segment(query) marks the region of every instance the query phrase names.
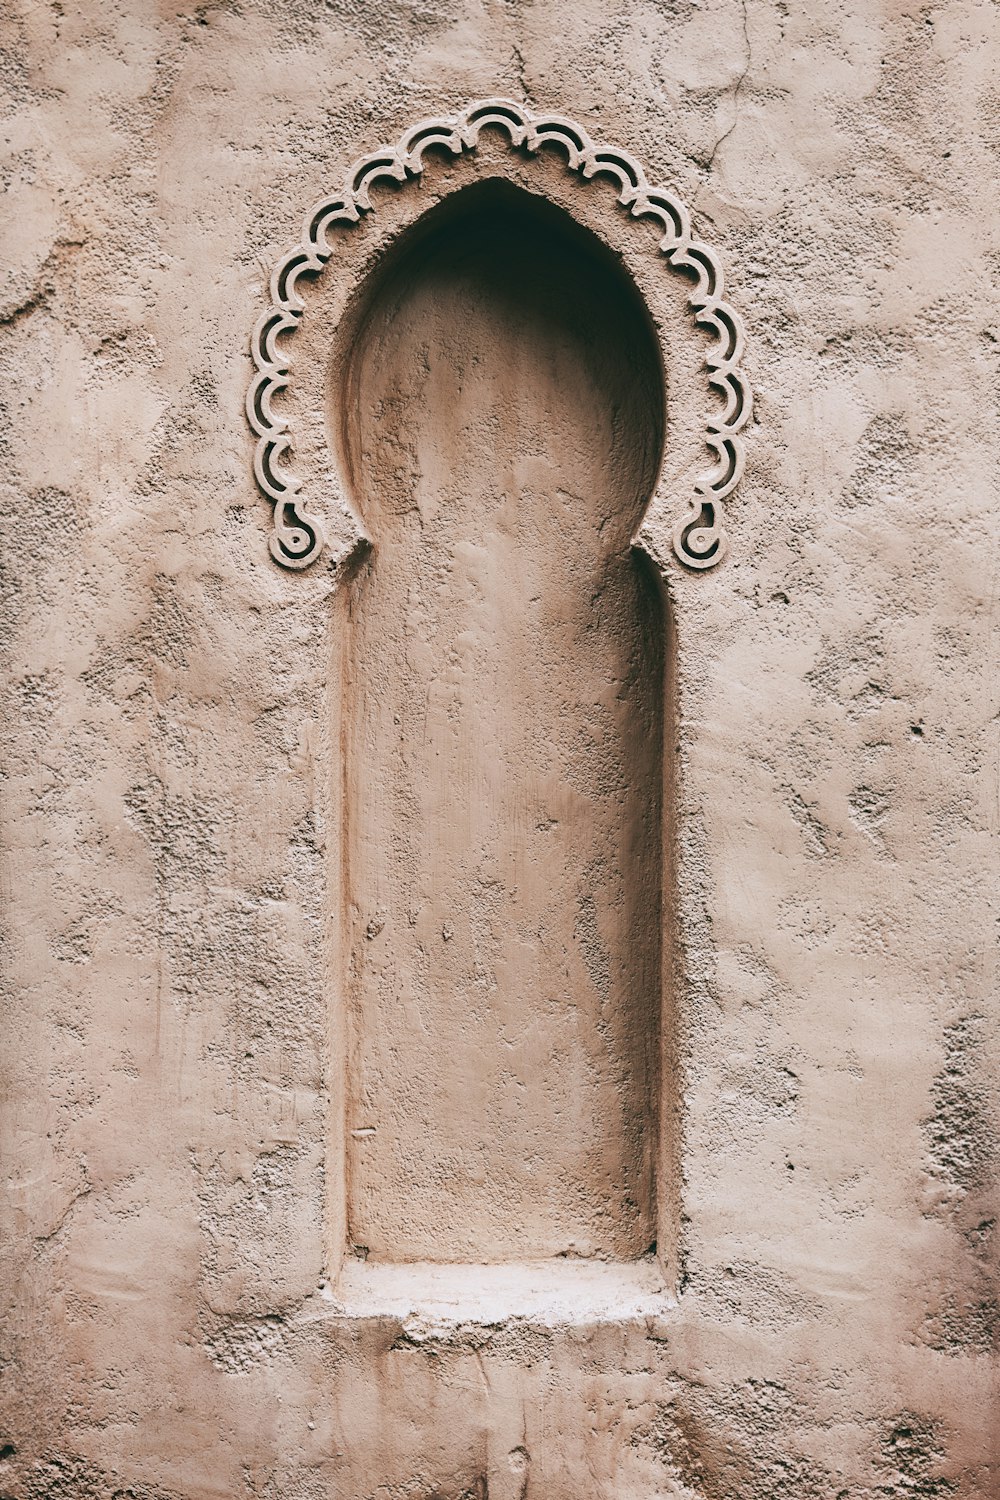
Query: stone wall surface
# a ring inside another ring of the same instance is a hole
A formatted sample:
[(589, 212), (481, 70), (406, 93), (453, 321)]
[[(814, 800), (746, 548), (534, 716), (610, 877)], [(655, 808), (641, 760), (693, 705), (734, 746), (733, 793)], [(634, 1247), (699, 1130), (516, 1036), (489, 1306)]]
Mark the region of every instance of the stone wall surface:
[[(0, 1495), (6, 1500), (595, 1500), (864, 1500), (1000, 1496), (1000, 1043), (996, 963), (999, 804), (995, 459), (1000, 421), (997, 9), (989, 0), (426, 0), (246, 0), (186, 7), (171, 0), (15, 0), (3, 13), (0, 346), (3, 373), (4, 979), (0, 1068)], [(243, 404), (271, 267), (352, 160), (426, 118), (496, 94), (571, 116), (676, 189), (725, 266), (729, 297), (744, 316), (755, 401), (744, 480), (728, 504), (729, 558), (699, 575), (664, 557), (676, 691), (677, 1067), (665, 1083), (680, 1099), (679, 1297), (601, 1313), (484, 1294), (450, 1317), (386, 1306), (353, 1316), (338, 1297), (328, 1224), (331, 1072), (329, 783), (337, 757), (329, 683), (341, 588), (328, 562), (296, 575), (272, 563)]]

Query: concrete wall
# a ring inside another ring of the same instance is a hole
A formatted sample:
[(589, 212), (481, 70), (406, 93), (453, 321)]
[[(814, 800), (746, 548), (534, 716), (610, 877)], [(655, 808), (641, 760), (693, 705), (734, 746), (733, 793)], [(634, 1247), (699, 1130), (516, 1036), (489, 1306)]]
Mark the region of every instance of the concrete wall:
[[(262, 0), (195, 8), (90, 2), (12, 6), (3, 21), (3, 495), (5, 959), (0, 1136), (5, 1177), (0, 1242), (0, 1496), (21, 1500), (485, 1500), (869, 1500), (916, 1495), (995, 1500), (1000, 1488), (998, 1245), (1000, 1102), (995, 954), (998, 821), (995, 503), (1000, 341), (997, 305), (995, 6), (782, 0), (303, 3)], [(498, 93), (564, 113), (643, 160), (652, 181), (673, 184), (724, 261), (730, 298), (745, 317), (756, 404), (745, 479), (729, 505), (730, 558), (702, 576), (665, 562), (676, 646), (681, 1296), (603, 1282), (600, 1264), (530, 1297), (486, 1279), (448, 1313), (404, 1290), (353, 1305), (330, 1281), (329, 1199), (331, 859), (326, 789), (337, 760), (328, 684), (341, 594), (327, 564), (299, 576), (274, 567), (242, 406), (270, 268), (351, 160), (425, 117)]]

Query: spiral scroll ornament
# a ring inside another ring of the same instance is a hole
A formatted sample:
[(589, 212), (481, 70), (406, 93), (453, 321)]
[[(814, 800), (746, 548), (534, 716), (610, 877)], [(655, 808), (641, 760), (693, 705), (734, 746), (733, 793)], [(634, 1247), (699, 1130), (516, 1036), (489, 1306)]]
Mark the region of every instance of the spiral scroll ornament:
[(705, 418), (705, 443), (715, 456), (715, 466), (699, 477), (671, 536), (678, 561), (692, 569), (709, 569), (721, 561), (727, 547), (722, 504), (740, 482), (745, 460), (742, 432), (752, 411), (752, 393), (739, 367), (744, 345), (743, 322), (723, 297), (723, 271), (714, 250), (692, 237), (688, 210), (670, 190), (650, 186), (640, 165), (627, 152), (594, 142), (578, 124), (558, 114), (536, 114), (514, 101), (499, 98), (476, 102), (455, 116), (422, 121), (406, 132), (397, 145), (365, 155), (351, 167), (341, 190), (323, 199), (305, 216), (301, 242), (275, 265), (270, 284), (271, 304), (256, 324), (250, 343), (255, 371), (246, 399), (247, 418), (257, 440), (253, 467), (258, 485), (275, 507), (269, 547), (274, 560), (287, 569), (304, 569), (317, 559), (326, 543), (321, 518), (305, 508), (300, 497), (302, 482), (282, 463), (291, 446), (287, 419), (272, 408), (273, 397), (289, 385), (289, 362), (283, 338), (296, 330), (305, 308), (299, 277), (320, 272), (333, 253), (326, 234), (333, 225), (355, 225), (372, 210), (371, 188), (381, 180), (401, 184), (424, 173), (424, 154), (432, 147), (458, 156), (475, 150), (486, 127), (502, 130), (513, 148), (536, 154), (545, 145), (556, 145), (565, 155), (567, 168), (588, 180), (609, 176), (617, 187), (617, 200), (636, 219), (652, 218), (664, 229), (659, 248), (671, 270), (695, 279), (688, 298), (695, 323), (713, 336), (704, 358), (708, 385), (722, 394), (723, 407)]

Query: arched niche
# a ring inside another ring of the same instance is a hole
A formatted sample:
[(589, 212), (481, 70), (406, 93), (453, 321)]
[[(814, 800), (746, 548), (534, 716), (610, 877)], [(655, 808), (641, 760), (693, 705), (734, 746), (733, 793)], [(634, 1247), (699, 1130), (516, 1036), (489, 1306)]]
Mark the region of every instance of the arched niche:
[(371, 1261), (507, 1262), (560, 1257), (636, 1260), (659, 1239), (674, 1196), (661, 1121), (670, 1017), (664, 869), (666, 629), (660, 580), (632, 542), (660, 473), (665, 424), (664, 378), (658, 338), (638, 290), (608, 248), (564, 211), (504, 180), (491, 179), (455, 192), (415, 221), (372, 266), (338, 325), (328, 395), (329, 434), (343, 484), (368, 539), (339, 595), (336, 803), (340, 809), (339, 1041), (347, 1060), (340, 1099), (343, 1176), (338, 1216), (344, 1241)]
[[(655, 1213), (655, 1240), (667, 1289), (681, 1283), (683, 981), (675, 977), (674, 758), (679, 662), (671, 611), (697, 608), (695, 590), (726, 555), (723, 506), (739, 482), (744, 462), (742, 430), (751, 416), (752, 396), (740, 368), (744, 340), (741, 320), (724, 297), (721, 265), (714, 251), (694, 237), (687, 209), (670, 189), (651, 185), (633, 156), (591, 139), (577, 123), (558, 115), (538, 115), (513, 100), (489, 99), (471, 105), (452, 117), (419, 122), (391, 145), (364, 156), (304, 216), (300, 241), (277, 262), (270, 280), (270, 301), (250, 338), (254, 369), (245, 404), (255, 443), (253, 473), (275, 511), (269, 547), (276, 564), (299, 572), (286, 601), (291, 630), (300, 610), (326, 609), (329, 623), (328, 705), (318, 750), (330, 776), (316, 787), (327, 852), (325, 937), (329, 980), (328, 1152), (326, 1162), (330, 1269), (345, 1309), (383, 1311), (439, 1286), (447, 1303), (464, 1286), (471, 1317), (485, 1279), (483, 1266), (415, 1267), (362, 1257), (417, 1253), (386, 1238), (372, 1248), (348, 1222), (363, 1193), (361, 1176), (348, 1163), (379, 1125), (360, 1116), (365, 1061), (359, 1049), (365, 1015), (355, 925), (360, 906), (350, 893), (352, 822), (359, 809), (348, 768), (384, 751), (356, 732), (355, 704), (380, 691), (376, 662), (365, 686), (366, 585), (379, 565), (381, 511), (390, 491), (369, 498), (350, 412), (363, 328), (372, 333), (405, 258), (447, 248), (447, 225), (460, 230), (476, 186), (493, 184), (481, 207), (500, 200), (500, 182), (521, 189), (536, 201), (519, 209), (596, 268), (613, 294), (647, 310), (664, 369), (652, 383), (661, 398), (662, 462), (645, 513), (637, 484), (631, 567), (647, 571), (662, 592), (658, 627), (664, 736), (658, 796), (663, 835), (660, 865), (661, 1006), (648, 1037), (654, 1052), (659, 1032), (659, 1075), (650, 1106), (648, 1056), (640, 1092), (646, 1101), (637, 1181), (643, 1183), (629, 1235), (590, 1240), (596, 1254), (633, 1255)], [(581, 1238), (575, 1252), (532, 1266), (532, 1283), (542, 1300), (564, 1296), (589, 1318), (596, 1307), (657, 1307), (665, 1285), (649, 1262), (579, 1260), (589, 1243)], [(510, 1290), (510, 1312), (528, 1306), (518, 1270), (506, 1263), (490, 1283)], [(384, 928), (378, 910), (360, 926), (366, 944), (376, 944)], [(499, 1252), (520, 1255), (542, 1240), (524, 1238)], [(419, 1128), (421, 1101), (416, 1087), (410, 1092), (411, 1118)], [(522, 605), (514, 590), (504, 600), (508, 620)], [(418, 1009), (400, 1018), (419, 1027)]]

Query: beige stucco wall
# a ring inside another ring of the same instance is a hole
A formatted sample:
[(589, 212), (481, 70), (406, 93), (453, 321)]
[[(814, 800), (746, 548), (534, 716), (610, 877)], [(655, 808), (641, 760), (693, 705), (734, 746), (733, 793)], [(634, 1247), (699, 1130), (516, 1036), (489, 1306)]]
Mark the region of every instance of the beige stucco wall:
[[(4, 21), (2, 286), (5, 747), (0, 1394), (0, 1497), (79, 1500), (327, 1500), (652, 1500), (871, 1500), (915, 1494), (995, 1500), (1000, 1488), (997, 1273), (1000, 1077), (995, 957), (997, 864), (996, 485), (998, 371), (995, 6), (787, 0), (353, 5), (256, 1), (199, 9), (90, 3), (15, 6)], [(269, 508), (254, 486), (243, 400), (270, 267), (351, 160), (422, 118), (495, 93), (564, 112), (642, 159), (652, 180), (674, 184), (725, 264), (729, 294), (745, 318), (756, 403), (745, 480), (729, 505), (730, 559), (701, 577), (666, 564), (677, 629), (680, 764), (677, 871), (682, 999), (684, 1288), (677, 1306), (583, 1320), (569, 1307), (468, 1300), (463, 1318), (344, 1317), (331, 1287), (324, 1164), (329, 1145), (328, 690), (334, 575), (281, 573), (267, 555)]]

